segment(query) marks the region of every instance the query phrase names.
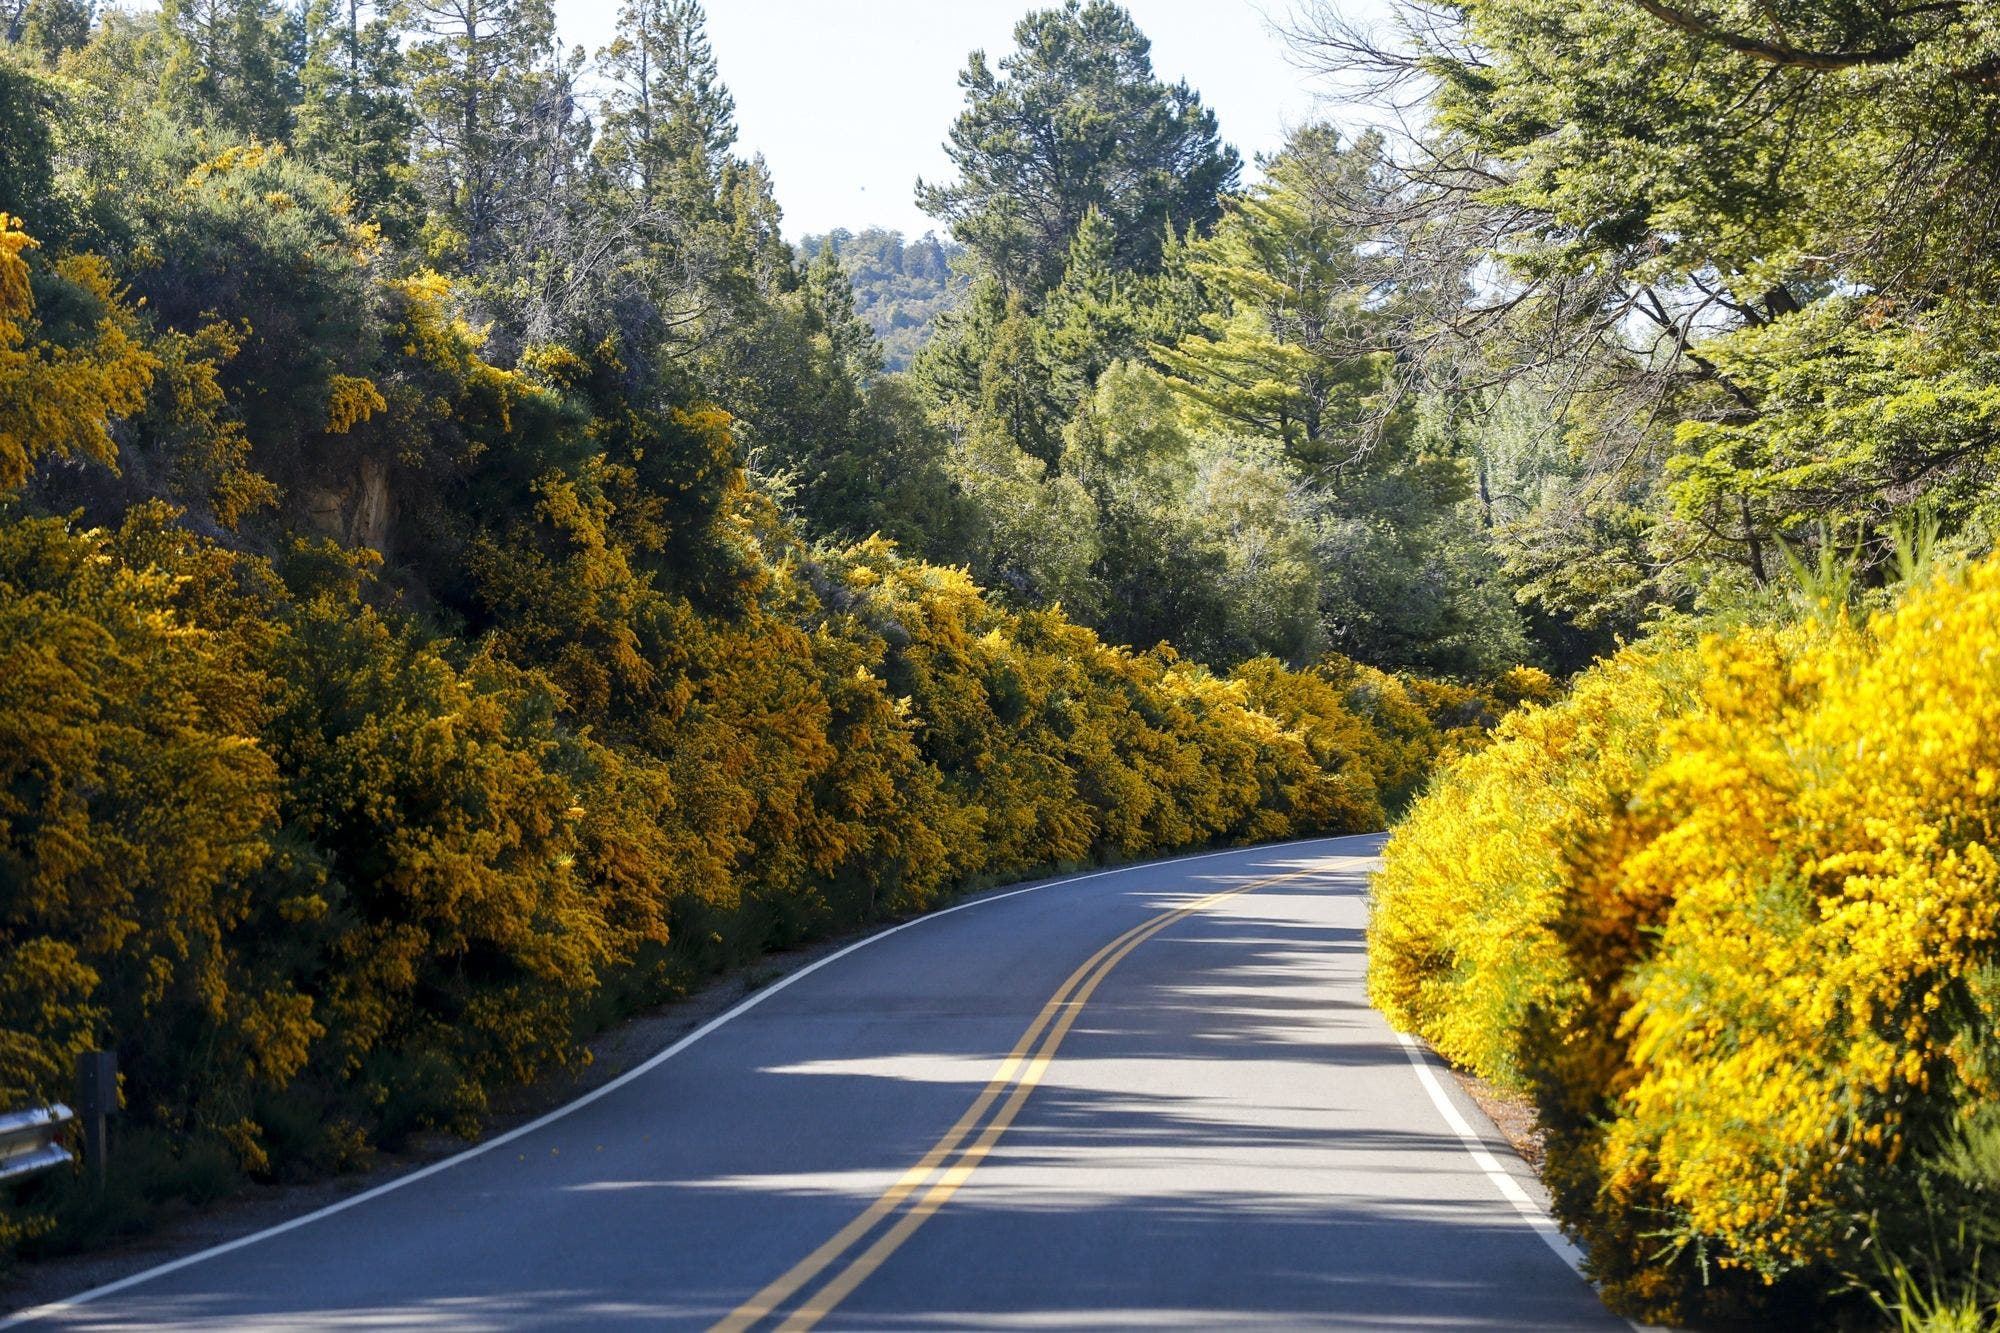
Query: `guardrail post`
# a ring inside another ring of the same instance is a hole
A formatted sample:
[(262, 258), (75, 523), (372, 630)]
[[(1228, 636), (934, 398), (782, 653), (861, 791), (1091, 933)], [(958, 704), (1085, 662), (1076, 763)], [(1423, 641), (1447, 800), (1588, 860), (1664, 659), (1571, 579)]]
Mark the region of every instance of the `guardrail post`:
[(117, 1109), (117, 1072), (115, 1051), (89, 1051), (78, 1055), (76, 1066), (78, 1109), (84, 1132), (84, 1159), (97, 1187), (102, 1188), (106, 1180), (108, 1164), (108, 1116)]

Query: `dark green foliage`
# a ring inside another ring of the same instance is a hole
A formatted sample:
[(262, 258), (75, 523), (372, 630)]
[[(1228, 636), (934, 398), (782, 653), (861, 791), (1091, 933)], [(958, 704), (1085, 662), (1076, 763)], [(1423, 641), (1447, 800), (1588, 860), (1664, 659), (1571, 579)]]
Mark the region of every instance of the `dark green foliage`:
[(953, 233), (1007, 289), (1036, 299), (1059, 280), (1069, 244), (1087, 212), (1096, 208), (1111, 225), (1118, 269), (1147, 272), (1156, 267), (1166, 233), (1213, 221), (1223, 193), (1234, 187), (1239, 168), (1238, 154), (1219, 140), (1214, 116), (1185, 82), (1169, 85), (1154, 75), (1148, 42), (1125, 10), (1107, 0), (1068, 0), (1063, 7), (1032, 12), (1015, 27), (1016, 50), (992, 66), (976, 51), (960, 77), (968, 106), (951, 128), (947, 148), (960, 177), (956, 182), (919, 185), (918, 200), (928, 213), (952, 223)]
[(1041, 359), (1048, 368), (1051, 389), (1064, 410), (1074, 413), (1112, 363), (1132, 356), (1140, 349), (1142, 317), (1134, 293), (1143, 283), (1117, 265), (1115, 232), (1106, 217), (1093, 207), (1081, 218), (1067, 252), (1061, 281), (1049, 292), (1041, 317)]
[(1308, 127), (1270, 163), (1268, 183), (1226, 201), (1210, 235), (1170, 235), (1157, 273), (1135, 272), (1121, 262), (1113, 222), (1094, 206), (1084, 210), (1065, 249), (1060, 276), (1036, 301), (982, 272), (913, 369), (954, 444), (953, 469), (984, 521), (971, 564), (983, 578), (1025, 600), (1055, 600), (1115, 638), (1142, 645), (1164, 640), (1217, 663), (1268, 653), (1296, 663), (1333, 649), (1370, 663), (1481, 676), (1532, 655), (1513, 596), (1473, 509), (1472, 467), (1455, 437), (1419, 426), (1387, 345), (1403, 312), (1377, 290), (1381, 266), (1348, 220), (1350, 205), (1375, 196), (1376, 139), (1343, 146), (1329, 129)]
[(0, 8), (7, 16), (4, 40), (18, 44), (46, 64), (54, 64), (64, 53), (81, 48), (90, 38), (94, 7), (91, 0), (16, 0), (13, 4)]
[(403, 236), (411, 229), (416, 208), (408, 159), (415, 119), (402, 85), (401, 15), (398, 9), (355, 0), (310, 0), (303, 12), (304, 60), (293, 146), (306, 161), (347, 189), (362, 217), (379, 220), (392, 234)]
[(158, 16), (158, 31), (162, 46), (161, 93), (171, 104), (188, 109), (197, 121), (227, 135), (274, 143), (289, 135), (296, 96), (299, 35), (296, 16), (269, 0), (162, 0)]
[(60, 103), (57, 90), (30, 68), (15, 62), (13, 51), (0, 50), (0, 123), (8, 127), (0, 139), (0, 211), (22, 218), (31, 229), (57, 229), (61, 223), (51, 214), (55, 205), (53, 164), (54, 142), (51, 126)]
[[(1593, 0), (1464, 0), (1391, 64), (1437, 75), (1432, 138), (1382, 206), (1358, 210), (1387, 239), (1385, 285), (1409, 297), (1409, 363), (1471, 428), (1466, 445), (1480, 460), (1496, 549), (1544, 618), (1630, 633), (1663, 606), (1688, 611), (1754, 596), (1782, 570), (1778, 543), (1807, 541), (1822, 518), (1837, 545), (1860, 546), (1869, 581), (1887, 577), (1894, 528), (1913, 503), (1936, 506), (1948, 541), (1979, 550), (1990, 542), (1994, 465), (1985, 344), (1996, 294), (1994, 108), (2000, 104), (2000, 38), (1990, 6), (1878, 7), (1842, 0), (1787, 6), (1740, 0), (1697, 6)], [(1481, 280), (1505, 302), (1468, 299), (1463, 279), (1498, 261)]]

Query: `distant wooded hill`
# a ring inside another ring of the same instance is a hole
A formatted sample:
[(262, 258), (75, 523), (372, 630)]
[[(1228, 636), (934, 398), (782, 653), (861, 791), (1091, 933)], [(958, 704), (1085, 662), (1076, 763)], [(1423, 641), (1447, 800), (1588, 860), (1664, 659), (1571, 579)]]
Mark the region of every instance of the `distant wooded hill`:
[(932, 232), (908, 242), (900, 231), (869, 227), (857, 233), (838, 228), (827, 234), (808, 236), (801, 241), (802, 256), (810, 261), (829, 243), (849, 274), (855, 293), (857, 312), (871, 323), (883, 347), (886, 369), (903, 371), (930, 336), (937, 316), (954, 306), (965, 286), (964, 280), (953, 275), (952, 262), (964, 248), (952, 241), (940, 241)]

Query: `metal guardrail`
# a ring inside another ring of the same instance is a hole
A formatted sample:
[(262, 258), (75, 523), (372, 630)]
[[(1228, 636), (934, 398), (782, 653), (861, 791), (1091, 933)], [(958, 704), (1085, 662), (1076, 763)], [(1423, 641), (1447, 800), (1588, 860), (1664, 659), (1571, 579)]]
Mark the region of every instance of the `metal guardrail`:
[(73, 1158), (60, 1140), (61, 1128), (73, 1118), (71, 1110), (60, 1102), (47, 1107), (0, 1115), (0, 1181), (10, 1181), (53, 1167), (69, 1163)]

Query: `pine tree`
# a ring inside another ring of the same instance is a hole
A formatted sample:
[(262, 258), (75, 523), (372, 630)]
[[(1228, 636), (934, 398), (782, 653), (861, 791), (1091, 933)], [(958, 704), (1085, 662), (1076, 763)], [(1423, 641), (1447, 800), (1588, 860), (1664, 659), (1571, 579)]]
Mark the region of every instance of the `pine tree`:
[(409, 96), (418, 122), (417, 178), (431, 212), (426, 224), (431, 252), (474, 272), (497, 257), (508, 224), (528, 198), (521, 177), (538, 97), (545, 91), (543, 75), (555, 52), (552, 0), (415, 0), (411, 12), (419, 39), (407, 54)]
[(615, 39), (599, 53), (599, 69), (608, 86), (599, 104), (602, 122), (592, 153), (602, 219), (625, 236), (617, 272), (633, 355), (645, 356), (663, 342), (709, 343), (719, 325), (737, 324), (759, 297), (736, 231), (726, 217), (726, 198), (742, 168), (729, 154), (735, 137), (733, 100), (721, 80), (703, 30), (704, 14), (692, 0), (631, 0), (621, 10)]
[(93, 7), (89, 0), (17, 0), (11, 4), (0, 4), (0, 38), (32, 53), (45, 64), (53, 65), (63, 53), (81, 48), (89, 40), (93, 21)]
[(276, 143), (288, 139), (297, 86), (296, 29), (291, 15), (269, 0), (162, 0), (159, 23), (165, 50), (161, 89), (170, 102), (187, 106), (198, 120), (228, 134)]
[(973, 433), (997, 436), (1043, 464), (1053, 473), (1061, 455), (1060, 431), (1063, 419), (1051, 385), (1050, 369), (1040, 347), (1039, 326), (1018, 294), (1007, 299), (1004, 316), (994, 328), (979, 367), (980, 394)]
[(782, 234), (782, 209), (776, 200), (775, 183), (766, 160), (759, 154), (747, 160), (732, 158), (725, 164), (721, 178), (721, 210), (732, 240), (733, 253), (740, 258), (740, 271), (766, 294), (784, 293), (797, 287), (800, 279), (793, 250)]
[(1017, 49), (999, 62), (999, 74), (975, 51), (960, 79), (968, 104), (950, 131), (947, 149), (960, 178), (942, 187), (918, 182), (918, 202), (928, 213), (950, 221), (954, 232), (1007, 286), (1037, 298), (1059, 279), (1068, 244), (1088, 209), (1098, 208), (1113, 227), (1117, 268), (1151, 272), (1167, 231), (1214, 220), (1222, 194), (1234, 187), (1240, 164), (1236, 152), (1220, 142), (1215, 116), (1185, 82), (1168, 86), (1153, 73), (1149, 42), (1122, 8), (1105, 0), (1069, 0), (1061, 7), (1031, 13), (1014, 28)]
[(8, 132), (0, 136), (0, 213), (17, 212), (31, 227), (51, 235), (56, 219), (49, 215), (61, 202), (55, 191), (55, 139), (50, 126), (61, 103), (51, 80), (28, 68), (0, 58), (0, 122), (8, 125)]
[(1364, 188), (1373, 151), (1367, 144), (1343, 151), (1330, 128), (1303, 130), (1269, 166), (1267, 182), (1234, 201), (1213, 236), (1190, 245), (1186, 263), (1213, 303), (1198, 333), (1152, 350), (1182, 392), (1226, 429), (1272, 439), (1309, 467), (1335, 466), (1362, 447), (1385, 382), (1386, 357), (1373, 351), (1387, 326), (1383, 313), (1371, 309), (1365, 259), (1334, 202), (1345, 192)]
[(704, 194), (711, 203), (735, 138), (733, 100), (723, 83), (704, 31), (705, 17), (697, 0), (629, 0), (620, 13), (616, 38), (599, 53), (600, 69), (611, 85), (602, 105), (602, 130), (597, 149), (599, 162), (619, 184), (649, 206), (668, 200), (686, 207), (691, 195)]
[(882, 350), (869, 323), (856, 313), (854, 290), (848, 274), (832, 244), (821, 248), (806, 270), (806, 293), (834, 359), (850, 382), (863, 383), (881, 373), (883, 366)]
[(1051, 387), (1065, 406), (1065, 415), (1073, 412), (1094, 389), (1100, 376), (1113, 362), (1136, 352), (1139, 317), (1129, 290), (1136, 280), (1117, 271), (1115, 251), (1116, 239), (1110, 222), (1094, 206), (1085, 213), (1069, 248), (1063, 279), (1050, 295), (1041, 316), (1043, 359), (1051, 372)]
[(395, 235), (408, 230), (415, 205), (409, 161), (414, 116), (400, 82), (402, 58), (399, 40), (405, 24), (398, 6), (371, 0), (310, 0), (304, 11), (305, 61), (301, 75), (302, 97), (292, 144), (303, 158), (347, 187), (362, 215), (383, 223)]

